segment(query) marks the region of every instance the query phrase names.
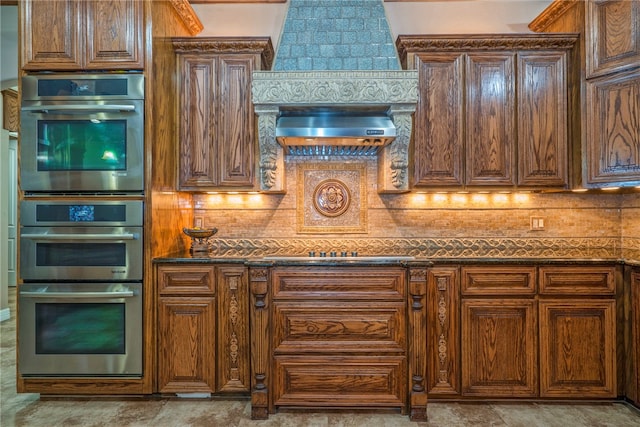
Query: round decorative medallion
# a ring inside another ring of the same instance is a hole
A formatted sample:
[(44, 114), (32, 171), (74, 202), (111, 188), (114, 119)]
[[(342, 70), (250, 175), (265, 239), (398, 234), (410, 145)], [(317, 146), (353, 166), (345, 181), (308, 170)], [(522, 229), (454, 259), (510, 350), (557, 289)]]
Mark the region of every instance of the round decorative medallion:
[(313, 195), (313, 202), (316, 209), (320, 214), (329, 217), (335, 217), (344, 214), (347, 210), (351, 201), (351, 196), (349, 191), (345, 184), (339, 180), (329, 179), (319, 183), (316, 188)]

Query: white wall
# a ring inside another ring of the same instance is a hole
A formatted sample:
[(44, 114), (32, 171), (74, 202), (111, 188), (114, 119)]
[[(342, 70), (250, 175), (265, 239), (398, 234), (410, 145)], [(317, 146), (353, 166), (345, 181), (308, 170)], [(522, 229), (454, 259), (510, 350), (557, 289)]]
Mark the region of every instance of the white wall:
[[(552, 0), (423, 0), (425, 1), (385, 2), (384, 5), (394, 40), (399, 34), (429, 34), (518, 33), (529, 32), (527, 25), (543, 10), (550, 4)], [(193, 8), (204, 25), (204, 30), (197, 36), (270, 36), (276, 50), (279, 41), (282, 24), (286, 15), (288, 3), (280, 3), (260, 4), (251, 3), (247, 4), (192, 4)]]

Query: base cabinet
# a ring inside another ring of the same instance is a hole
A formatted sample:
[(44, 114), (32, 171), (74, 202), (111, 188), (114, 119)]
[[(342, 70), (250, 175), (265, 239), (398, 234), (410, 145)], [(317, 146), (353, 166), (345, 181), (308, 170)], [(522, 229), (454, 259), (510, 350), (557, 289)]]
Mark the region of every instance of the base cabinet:
[(540, 361), (543, 368), (541, 374), (540, 397), (616, 397), (615, 320), (615, 301), (573, 300), (567, 301), (540, 301)]
[[(477, 398), (615, 398), (617, 394), (617, 334), (616, 267), (603, 265), (559, 266), (538, 266), (478, 265), (460, 267), (460, 365), (461, 397)], [(430, 322), (427, 334), (432, 343), (435, 328), (444, 329), (437, 323)], [(451, 304), (440, 298), (440, 314)], [(439, 343), (438, 350), (456, 353)], [(433, 388), (429, 390), (429, 397), (439, 397)], [(454, 320), (447, 320), (448, 329), (456, 326)]]
[(157, 266), (158, 305), (157, 328), (158, 343), (157, 356), (157, 393), (247, 393), (249, 389), (249, 362), (248, 301), (247, 296), (248, 288), (247, 271), (243, 266), (171, 264)]

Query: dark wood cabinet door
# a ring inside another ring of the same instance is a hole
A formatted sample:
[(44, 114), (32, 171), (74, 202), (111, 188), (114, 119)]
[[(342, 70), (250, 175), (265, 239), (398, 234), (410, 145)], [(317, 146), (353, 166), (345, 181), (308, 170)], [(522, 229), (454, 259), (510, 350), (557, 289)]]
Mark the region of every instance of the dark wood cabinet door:
[(22, 66), (24, 70), (113, 70), (144, 69), (144, 48), (145, 44), (144, 17), (144, 0), (24, 0), (22, 7), (21, 29), (22, 51)]
[(467, 87), (466, 114), (467, 119), (466, 128), (467, 141), (466, 154), (466, 184), (470, 186), (493, 185), (511, 186), (515, 184), (514, 170), (515, 166), (515, 88), (514, 84), (515, 70), (515, 53), (468, 53), (466, 65)]
[(567, 97), (566, 54), (562, 52), (518, 52), (518, 59), (518, 158), (518, 186), (553, 187), (568, 187), (568, 149)]
[(614, 300), (572, 300), (545, 300), (539, 302), (540, 316), (539, 332), (540, 348), (540, 397), (609, 398), (616, 397), (616, 304)]
[(180, 189), (185, 190), (203, 187), (214, 187), (218, 185), (217, 154), (216, 148), (217, 110), (214, 100), (218, 97), (217, 78), (217, 58), (213, 56), (193, 54), (179, 55), (178, 61), (179, 91), (179, 105), (178, 118), (180, 130), (179, 134), (180, 160), (179, 170)]
[(254, 183), (254, 154), (256, 150), (256, 144), (253, 106), (251, 99), (251, 76), (253, 69), (254, 55), (221, 56), (219, 64), (220, 87), (218, 100), (212, 99), (218, 103), (218, 144), (219, 182), (220, 186), (232, 186), (252, 187)]
[(461, 319), (462, 389), (463, 396), (492, 397), (536, 397), (538, 392), (538, 380), (536, 330), (537, 320), (536, 301), (529, 299), (463, 299)]
[(144, 2), (140, 0), (91, 0), (86, 2), (86, 23), (87, 27), (86, 48), (86, 69), (144, 69), (144, 45), (143, 8)]
[(443, 53), (439, 54), (420, 54), (416, 57), (419, 76), (419, 89), (420, 95), (415, 118), (414, 184), (418, 186), (463, 185), (464, 123), (463, 101), (464, 97), (464, 55), (455, 53), (451, 54)]
[(640, 0), (591, 0), (587, 2), (585, 39), (586, 53), (586, 78), (600, 76), (632, 67), (637, 67), (640, 63)]
[(602, 184), (611, 184), (640, 181), (640, 68), (633, 70), (586, 81), (587, 129), (586, 157), (587, 167), (587, 184), (595, 185)]
[(160, 297), (158, 313), (158, 392), (163, 393), (192, 393), (196, 392), (211, 393), (215, 392), (215, 297)]
[(27, 70), (74, 70), (82, 68), (84, 39), (83, 23), (81, 19), (81, 3), (76, 0), (23, 0), (22, 5), (21, 28), (21, 41), (22, 69)]

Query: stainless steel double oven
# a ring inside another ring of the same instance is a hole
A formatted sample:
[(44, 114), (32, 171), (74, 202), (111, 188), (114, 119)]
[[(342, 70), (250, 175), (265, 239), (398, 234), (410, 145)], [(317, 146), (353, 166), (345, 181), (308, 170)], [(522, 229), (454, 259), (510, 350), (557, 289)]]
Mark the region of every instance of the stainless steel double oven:
[(25, 196), (20, 206), (20, 282), (18, 292), (18, 369), (21, 376), (117, 376), (140, 377), (143, 372), (143, 299), (144, 137), (144, 80), (141, 74), (114, 73), (94, 74), (72, 74), (44, 73), (24, 77), (21, 117), (21, 187)]

